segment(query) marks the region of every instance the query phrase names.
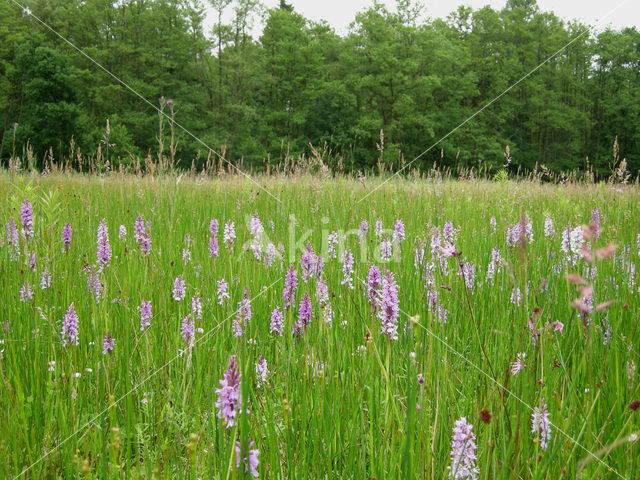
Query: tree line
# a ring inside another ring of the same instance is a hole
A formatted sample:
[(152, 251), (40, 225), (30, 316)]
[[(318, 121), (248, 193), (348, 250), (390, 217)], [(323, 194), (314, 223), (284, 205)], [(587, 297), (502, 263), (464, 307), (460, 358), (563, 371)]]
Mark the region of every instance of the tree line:
[[(539, 165), (554, 171), (582, 169), (604, 174), (612, 169), (614, 142), (617, 158), (625, 158), (628, 170), (635, 175), (640, 167), (640, 34), (636, 28), (597, 31), (576, 21), (564, 21), (551, 12), (542, 12), (534, 0), (508, 0), (503, 9), (461, 7), (446, 18), (426, 19), (421, 5), (412, 0), (398, 0), (393, 11), (376, 2), (356, 15), (346, 35), (338, 35), (327, 23), (308, 20), (283, 0), (278, 8), (267, 9), (257, 0), (158, 0), (28, 0), (28, 10), (56, 31), (49, 30), (12, 2), (0, 2), (0, 159), (4, 165), (29, 150), (41, 165), (48, 155), (65, 159), (71, 152), (93, 155), (99, 150), (112, 164), (133, 162), (135, 158), (168, 156), (184, 166), (201, 165), (207, 160), (207, 146), (257, 170), (285, 158), (322, 152), (326, 162), (338, 162), (346, 169), (365, 169), (380, 165), (393, 170), (411, 161), (444, 136), (448, 135), (416, 161), (419, 166), (501, 166), (507, 161), (527, 170)], [(124, 82), (125, 87), (57, 35), (55, 31)], [(214, 28), (205, 28), (206, 7), (213, 11)], [(539, 65), (536, 71), (517, 85), (513, 84)], [(477, 111), (482, 110), (458, 129), (451, 131)], [(513, 85), (511, 89), (493, 103), (489, 102)], [(203, 141), (197, 143), (181, 126)], [(154, 107), (159, 107), (168, 118), (161, 118)]]

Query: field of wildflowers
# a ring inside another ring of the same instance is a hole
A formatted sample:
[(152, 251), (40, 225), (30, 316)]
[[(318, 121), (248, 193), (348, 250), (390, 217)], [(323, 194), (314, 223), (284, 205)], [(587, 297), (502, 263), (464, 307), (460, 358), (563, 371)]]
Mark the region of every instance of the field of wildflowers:
[(380, 179), (258, 178), (270, 195), (242, 177), (27, 176), (0, 177), (0, 216), (4, 230), (0, 243), (2, 317), (0, 327), (0, 475), (4, 478), (352, 478), (356, 479), (423, 478), (489, 479), (632, 478), (640, 471), (640, 419), (639, 342), (640, 191), (636, 185), (542, 185), (532, 182), (394, 180), (374, 190)]

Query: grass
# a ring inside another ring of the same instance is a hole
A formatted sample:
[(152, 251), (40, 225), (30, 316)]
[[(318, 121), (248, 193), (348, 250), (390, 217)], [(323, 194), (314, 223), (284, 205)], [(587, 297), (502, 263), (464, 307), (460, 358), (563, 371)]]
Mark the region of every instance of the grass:
[[(639, 262), (636, 236), (640, 231), (638, 186), (592, 185), (547, 186), (529, 182), (392, 180), (360, 202), (381, 180), (320, 179), (308, 176), (257, 178), (281, 203), (244, 178), (157, 177), (63, 175), (19, 177), (4, 175), (0, 178), (0, 219), (20, 221), (20, 204), (27, 198), (34, 206), (35, 238), (20, 238), (20, 256), (13, 262), (5, 237), (0, 252), (2, 316), (0, 374), (0, 476), (12, 478), (244, 478), (235, 465), (234, 442), (253, 440), (260, 451), (259, 478), (445, 478), (454, 421), (462, 416), (474, 425), (480, 478), (629, 478), (640, 469), (640, 446), (631, 434), (639, 429), (640, 416), (627, 405), (640, 397), (638, 382), (638, 283), (630, 265)], [(446, 324), (429, 305), (423, 265), (414, 266), (414, 250), (421, 238), (426, 244), (426, 262), (431, 262), (430, 238), (448, 220), (455, 224), (460, 261), (475, 264), (475, 285), (467, 291), (454, 258), (446, 259), (447, 276), (435, 265), (432, 287), (448, 314)], [(400, 289), (399, 340), (391, 340), (380, 333), (380, 321), (372, 312), (363, 282), (372, 263), (394, 272)], [(582, 258), (571, 264), (560, 249), (564, 225), (588, 225), (593, 208), (599, 208), (602, 230), (593, 248), (616, 244), (614, 257), (597, 261), (596, 271)], [(236, 427), (226, 429), (215, 408), (216, 392), (231, 354), (238, 356), (245, 409)], [(301, 281), (300, 256), (307, 241), (323, 256), (334, 319), (329, 326), (316, 299), (316, 280)], [(105, 292), (99, 303), (88, 288), (85, 267), (96, 263), (96, 232), (101, 218), (108, 223), (113, 258), (101, 274)], [(279, 338), (268, 331), (272, 309), (281, 306), (284, 273), (295, 262), (299, 281), (295, 307), (284, 310), (285, 334)], [(269, 268), (249, 251), (249, 217), (258, 212), (267, 235), (283, 255)], [(388, 230), (401, 218), (407, 228), (399, 256), (381, 263), (373, 224), (379, 217)], [(588, 328), (571, 302), (580, 295), (565, 276), (578, 272), (594, 286), (594, 304), (615, 300), (604, 312), (591, 312)], [(219, 233), (220, 256), (212, 260), (208, 253), (209, 220), (235, 221), (237, 238), (232, 248), (225, 247)], [(545, 398), (553, 427), (546, 451), (531, 430), (531, 410)], [(182, 319), (191, 313), (191, 297), (198, 294), (205, 308), (190, 349), (180, 334)], [(62, 316), (73, 301), (79, 317), (79, 345), (62, 347)], [(313, 318), (298, 342), (290, 333), (305, 290), (312, 296)], [(505, 230), (527, 215), (532, 220), (534, 240), (507, 247)], [(142, 257), (133, 237), (133, 224), (138, 214), (151, 222), (151, 255)], [(232, 324), (246, 286), (254, 313), (240, 338), (233, 337)], [(355, 254), (354, 289), (342, 285), (341, 249), (346, 246)], [(504, 260), (492, 286), (485, 279), (493, 247), (499, 247)], [(333, 230), (347, 234), (336, 259), (327, 258), (327, 234)], [(141, 333), (137, 308), (142, 300), (152, 301), (151, 327)], [(268, 361), (268, 383), (258, 389), (254, 365), (260, 354)], [(174, 279), (182, 273), (187, 285), (186, 299), (178, 303), (171, 295)], [(228, 281), (231, 299), (221, 306), (217, 304), (216, 281), (222, 277)], [(73, 237), (69, 251), (64, 254), (60, 237), (64, 222), (72, 225)], [(509, 369), (518, 352), (525, 352), (527, 368), (514, 377)], [(114, 351), (103, 356), (102, 339), (108, 330), (116, 341)], [(53, 276), (52, 287), (41, 291), (38, 284), (45, 266)], [(371, 227), (362, 245), (354, 232), (365, 218)], [(33, 299), (22, 302), (18, 292), (27, 280), (33, 287)], [(545, 215), (553, 218), (556, 235), (544, 237)], [(510, 302), (514, 287), (521, 290), (521, 305)], [(489, 424), (478, 419), (482, 408), (492, 413)], [(129, 232), (124, 243), (117, 238), (121, 223)], [(37, 254), (35, 272), (27, 265), (30, 252)], [(528, 324), (530, 317), (539, 335), (533, 343)], [(565, 324), (562, 334), (550, 327), (557, 320)], [(183, 263), (183, 248), (190, 249), (191, 262)], [(607, 324), (611, 329), (611, 340), (604, 345)]]

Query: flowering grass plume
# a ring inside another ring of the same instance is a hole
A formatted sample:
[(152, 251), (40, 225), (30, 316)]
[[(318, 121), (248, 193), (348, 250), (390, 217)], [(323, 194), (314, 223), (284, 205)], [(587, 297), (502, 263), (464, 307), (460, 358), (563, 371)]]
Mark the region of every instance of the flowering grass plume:
[(451, 463), (448, 467), (450, 479), (461, 480), (474, 480), (478, 478), (479, 473), (479, 469), (476, 465), (476, 438), (473, 432), (473, 425), (467, 423), (466, 417), (462, 417), (454, 423), (453, 434), (452, 434), (450, 455)]
[(226, 428), (232, 428), (236, 423), (237, 416), (241, 407), (240, 386), (240, 381), (241, 377), (235, 355), (231, 355), (229, 359), (228, 366), (223, 378), (220, 382), (220, 387), (215, 392), (218, 396), (214, 406), (218, 409), (217, 417), (223, 420)]

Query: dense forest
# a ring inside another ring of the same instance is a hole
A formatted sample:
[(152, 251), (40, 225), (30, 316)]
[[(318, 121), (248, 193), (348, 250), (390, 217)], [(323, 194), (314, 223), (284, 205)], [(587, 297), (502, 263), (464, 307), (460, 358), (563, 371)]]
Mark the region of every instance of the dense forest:
[[(25, 0), (26, 11), (11, 1), (0, 1), (0, 159), (3, 165), (30, 149), (40, 166), (47, 156), (95, 155), (98, 150), (113, 164), (133, 162), (135, 158), (170, 156), (188, 167), (206, 162), (209, 147), (258, 170), (287, 156), (310, 155), (315, 149), (348, 169), (366, 169), (382, 163), (393, 169), (421, 153), (549, 57), (558, 54), (421, 157), (415, 165), (470, 166), (504, 164), (506, 145), (515, 165), (528, 170), (539, 164), (551, 170), (590, 169), (602, 174), (611, 170), (614, 146), (634, 177), (640, 168), (640, 33), (636, 28), (596, 30), (540, 10), (534, 0), (508, 0), (503, 10), (460, 8), (444, 19), (426, 19), (422, 6), (411, 0), (399, 0), (393, 11), (376, 2), (356, 15), (347, 35), (338, 35), (328, 24), (309, 21), (283, 0), (279, 8), (267, 9), (255, 0), (122, 0)], [(214, 11), (214, 28), (205, 27), (205, 9)], [(129, 86), (132, 91), (94, 64), (91, 58)], [(38, 22), (29, 11), (52, 28)], [(168, 118), (159, 116), (158, 107)]]

